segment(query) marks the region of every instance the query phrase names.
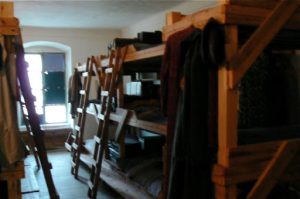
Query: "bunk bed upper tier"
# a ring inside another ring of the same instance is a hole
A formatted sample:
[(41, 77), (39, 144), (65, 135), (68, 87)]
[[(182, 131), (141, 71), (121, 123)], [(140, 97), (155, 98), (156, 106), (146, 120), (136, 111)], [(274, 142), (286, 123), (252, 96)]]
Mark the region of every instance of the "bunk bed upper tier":
[[(150, 58), (162, 56), (164, 52), (165, 45), (163, 44), (161, 45), (160, 45), (142, 50), (139, 50), (139, 51), (134, 48), (133, 45), (129, 45), (128, 48), (124, 61), (125, 63), (142, 60), (148, 59)], [(101, 66), (105, 67), (109, 65), (109, 60), (108, 58), (106, 59), (101, 60)]]
[[(163, 40), (165, 41), (172, 34), (176, 32), (184, 29), (192, 25), (202, 29), (210, 18), (214, 18), (222, 24), (242, 25), (255, 26), (259, 25), (273, 9), (277, 1), (263, 0), (265, 1), (252, 1), (246, 0), (244, 1), (232, 1), (231, 4), (227, 4), (219, 5), (214, 7), (201, 10), (193, 14), (187, 16), (177, 13), (176, 21), (173, 20), (170, 24), (167, 24), (163, 29)], [(300, 21), (300, 9), (298, 8), (294, 15), (291, 18), (285, 26), (286, 29), (300, 30), (299, 19)], [(300, 6), (300, 1), (294, 0), (299, 2)]]

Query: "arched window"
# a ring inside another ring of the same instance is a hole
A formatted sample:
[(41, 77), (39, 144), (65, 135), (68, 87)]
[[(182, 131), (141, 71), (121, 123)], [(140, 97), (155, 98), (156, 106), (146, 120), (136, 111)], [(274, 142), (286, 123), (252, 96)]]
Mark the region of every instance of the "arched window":
[(25, 60), (29, 63), (28, 73), (33, 94), (36, 98), (35, 107), (36, 107), (36, 111), (39, 116), (41, 123), (46, 126), (56, 126), (69, 123), (67, 100), (67, 84), (71, 71), (71, 47), (59, 43), (46, 41), (35, 41), (24, 44), (25, 52)]

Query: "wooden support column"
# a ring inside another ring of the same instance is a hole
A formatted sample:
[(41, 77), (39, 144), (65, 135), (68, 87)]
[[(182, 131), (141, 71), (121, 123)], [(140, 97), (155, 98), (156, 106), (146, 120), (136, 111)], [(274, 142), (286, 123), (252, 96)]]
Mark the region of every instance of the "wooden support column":
[(12, 2), (0, 2), (0, 17), (14, 17), (14, 3)]
[[(238, 94), (237, 90), (233, 90), (229, 88), (229, 77), (231, 72), (232, 74), (232, 69), (230, 65), (226, 64), (219, 68), (218, 75), (218, 114), (218, 140), (219, 144), (218, 159), (218, 164), (219, 164), (225, 167), (229, 167), (229, 158), (228, 156), (229, 148), (237, 146), (237, 123), (238, 117), (237, 113), (238, 101)], [(226, 42), (225, 47), (226, 56), (226, 60), (230, 60), (236, 52), (238, 48), (238, 31), (237, 26), (231, 25), (225, 25)], [(216, 186), (216, 195), (217, 199), (236, 199), (236, 186), (230, 186), (226, 187), (222, 186)]]

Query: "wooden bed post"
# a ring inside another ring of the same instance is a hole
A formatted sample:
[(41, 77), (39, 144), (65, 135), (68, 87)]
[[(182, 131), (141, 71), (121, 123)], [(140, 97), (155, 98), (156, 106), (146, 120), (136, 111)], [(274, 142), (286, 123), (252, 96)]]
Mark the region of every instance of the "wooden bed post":
[(14, 17), (14, 3), (12, 2), (0, 2), (0, 17)]
[[(228, 156), (229, 148), (236, 147), (237, 145), (237, 125), (238, 115), (237, 111), (238, 105), (238, 94), (237, 90), (229, 89), (229, 74), (232, 73), (232, 69), (227, 63), (225, 65), (219, 68), (218, 75), (218, 126), (218, 142), (219, 147), (218, 156), (218, 164), (219, 164), (225, 167), (229, 167), (229, 158)], [(235, 54), (238, 49), (238, 31), (237, 26), (231, 25), (226, 25), (225, 28), (226, 41), (225, 48), (226, 56), (226, 60), (230, 60), (233, 55)], [(236, 186), (231, 186), (225, 187), (225, 186), (216, 185), (216, 199), (236, 199)]]

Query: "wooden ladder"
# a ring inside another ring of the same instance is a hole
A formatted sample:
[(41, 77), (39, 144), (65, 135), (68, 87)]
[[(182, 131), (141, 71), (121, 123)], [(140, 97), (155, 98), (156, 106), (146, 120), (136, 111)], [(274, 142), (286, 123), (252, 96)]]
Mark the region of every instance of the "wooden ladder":
[[(105, 151), (107, 152), (107, 146), (109, 131), (108, 129), (109, 125), (109, 120), (112, 107), (112, 99), (116, 94), (117, 85), (120, 80), (122, 67), (127, 48), (120, 48), (116, 49), (116, 53), (112, 53), (110, 57), (109, 66), (105, 71), (106, 75), (105, 77), (104, 88), (101, 92), (101, 109), (98, 115), (99, 123), (97, 131), (97, 135), (94, 138), (95, 144), (92, 162), (92, 166), (90, 178), (88, 182), (88, 188), (89, 186), (88, 195), (91, 198), (96, 198), (97, 193), (97, 189), (99, 181), (99, 176), (101, 172), (103, 156)], [(115, 54), (115, 60), (111, 58)], [(113, 64), (113, 60), (116, 62)]]
[(78, 118), (77, 125), (75, 125), (74, 131), (70, 133), (69, 138), (67, 138), (72, 140), (67, 142), (66, 141), (65, 145), (68, 150), (71, 151), (72, 158), (71, 167), (71, 173), (75, 175), (74, 176), (76, 179), (78, 177), (78, 173), (80, 160), (80, 156), (82, 152), (83, 148), (83, 139), (85, 130), (86, 110), (89, 103), (88, 103), (91, 84), (91, 80), (93, 75), (93, 64), (95, 64), (90, 57), (87, 60), (87, 67), (86, 72), (83, 72), (81, 76), (84, 78), (83, 89), (79, 91), (80, 97), (79, 107), (77, 108)]
[[(28, 145), (26, 145), (27, 150), (32, 153), (36, 162), (37, 168), (40, 169), (40, 161), (38, 155), (38, 151), (35, 143), (34, 140), (33, 136), (34, 136), (31, 128), (29, 120), (28, 111), (26, 107), (26, 105), (23, 96), (21, 95), (19, 100), (21, 107), (22, 117), (26, 128), (26, 132), (28, 137)], [(21, 91), (18, 92), (21, 94)]]
[(46, 150), (44, 142), (44, 131), (41, 130), (40, 126), (40, 122), (35, 110), (35, 106), (34, 104), (35, 98), (32, 94), (29, 79), (27, 72), (27, 65), (24, 59), (24, 51), (21, 40), (21, 37), (19, 37), (19, 42), (15, 45), (16, 49), (16, 56), (17, 76), (22, 94), (24, 98), (24, 104), (28, 112), (28, 121), (30, 125), (33, 137), (42, 168), (50, 197), (52, 199), (59, 199), (59, 196), (56, 190), (51, 173), (52, 166), (48, 159)]

